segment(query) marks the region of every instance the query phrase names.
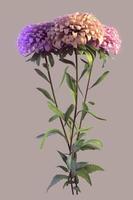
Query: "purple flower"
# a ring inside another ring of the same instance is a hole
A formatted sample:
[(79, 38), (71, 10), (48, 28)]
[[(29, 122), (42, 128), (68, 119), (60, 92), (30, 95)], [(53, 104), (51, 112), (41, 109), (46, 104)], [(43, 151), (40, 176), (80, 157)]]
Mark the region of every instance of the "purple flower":
[(35, 52), (38, 53), (44, 53), (52, 51), (52, 46), (51, 41), (49, 35), (51, 27), (55, 24), (53, 22), (49, 22), (47, 23), (33, 24), (25, 27), (21, 32), (18, 37), (17, 42), (18, 49), (21, 55), (26, 56), (27, 56)]
[(102, 47), (106, 52), (114, 54), (118, 54), (119, 51), (121, 46), (121, 40), (120, 40), (118, 32), (115, 28), (107, 26), (104, 26), (104, 30), (105, 34), (104, 35), (104, 39), (100, 47)]

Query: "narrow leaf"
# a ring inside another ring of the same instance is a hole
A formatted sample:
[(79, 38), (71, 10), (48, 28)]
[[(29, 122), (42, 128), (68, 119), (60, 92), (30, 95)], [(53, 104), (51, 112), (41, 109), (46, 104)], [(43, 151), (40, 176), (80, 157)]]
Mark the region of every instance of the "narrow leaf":
[(90, 127), (88, 128), (84, 128), (78, 129), (78, 133), (79, 132), (81, 133), (86, 132), (92, 129), (94, 127)]
[(82, 168), (76, 172), (77, 175), (81, 177), (88, 183), (91, 185), (92, 185), (91, 179), (87, 171), (85, 170), (87, 169)]
[(67, 156), (63, 153), (59, 151), (57, 151), (61, 157), (64, 162), (66, 163), (67, 161)]
[(107, 71), (103, 73), (96, 81), (90, 88), (92, 88), (97, 85), (102, 81), (104, 80), (107, 75), (108, 75), (109, 71)]
[(65, 175), (59, 174), (55, 176), (54, 176), (49, 186), (48, 185), (47, 191), (54, 185), (56, 184), (60, 181), (64, 179), (68, 179), (69, 178)]
[(47, 77), (41, 70), (37, 69), (35, 69), (36, 73), (48, 82), (49, 82), (48, 78)]
[(57, 167), (62, 169), (64, 172), (68, 172), (68, 169), (64, 166), (57, 166)]
[(49, 61), (49, 62), (52, 68), (54, 65), (54, 59), (52, 54), (50, 54), (48, 55)]
[(107, 121), (105, 120), (107, 119), (99, 117), (95, 114), (89, 111), (87, 112), (95, 118), (99, 120)]
[(69, 67), (66, 67), (64, 71), (63, 77), (61, 81), (60, 86), (60, 88), (63, 83), (65, 78), (65, 76), (67, 71)]
[(54, 101), (49, 93), (49, 92), (42, 88), (37, 88), (37, 90), (38, 90), (47, 98), (53, 102), (54, 102)]
[(60, 61), (66, 64), (69, 64), (75, 67), (75, 66), (74, 62), (73, 62), (70, 60), (62, 58), (60, 58)]
[(79, 148), (82, 150), (89, 150), (87, 149), (94, 150), (100, 150), (103, 146), (103, 145), (102, 141), (101, 141), (97, 139), (92, 139), (90, 140), (89, 140), (83, 143), (83, 145)]
[(84, 167), (88, 165), (88, 163), (86, 162), (77, 162), (76, 166), (76, 170), (80, 170), (79, 169)]
[(81, 118), (83, 120), (85, 117), (89, 109), (87, 104), (85, 103), (82, 104), (82, 110), (83, 108)]
[(69, 73), (66, 73), (66, 81), (68, 86), (71, 90), (75, 92), (76, 86), (75, 85), (75, 81)]
[(88, 173), (92, 173), (98, 171), (103, 171), (105, 170), (101, 167), (97, 165), (93, 164), (89, 164), (84, 167)]
[(88, 51), (85, 52), (87, 60), (89, 65), (92, 66), (93, 64), (94, 59), (92, 54)]
[(41, 57), (40, 54), (36, 53), (34, 53), (31, 58), (30, 57), (27, 61), (26, 59), (26, 62), (32, 61), (30, 62), (34, 62), (39, 66), (40, 65), (40, 61)]
[(74, 109), (74, 105), (72, 103), (68, 108), (65, 114), (64, 113), (65, 119), (66, 123), (67, 122), (70, 116)]
[(57, 115), (55, 115), (49, 118), (49, 122), (51, 122), (57, 119), (58, 118), (60, 117)]
[(40, 149), (42, 149), (47, 138), (48, 138), (48, 132), (49, 134), (48, 130), (43, 136), (40, 144)]
[(89, 101), (88, 103), (92, 105), (95, 105), (95, 102)]
[[(50, 129), (52, 130), (48, 131), (48, 136), (53, 136), (51, 135), (57, 134), (63, 137), (64, 137), (64, 136), (60, 130), (58, 129)], [(44, 133), (39, 135), (35, 138), (39, 138), (38, 139), (43, 137), (46, 133)]]
[(63, 189), (70, 184), (68, 181), (66, 181), (63, 186)]
[(76, 159), (72, 156), (74, 155), (69, 155), (67, 158), (67, 162), (66, 160), (67, 164), (69, 170), (70, 169), (71, 172), (74, 177), (76, 170)]
[(48, 102), (48, 106), (50, 110), (54, 112), (57, 116), (62, 117), (63, 117), (63, 112), (58, 109), (55, 105), (50, 102)]

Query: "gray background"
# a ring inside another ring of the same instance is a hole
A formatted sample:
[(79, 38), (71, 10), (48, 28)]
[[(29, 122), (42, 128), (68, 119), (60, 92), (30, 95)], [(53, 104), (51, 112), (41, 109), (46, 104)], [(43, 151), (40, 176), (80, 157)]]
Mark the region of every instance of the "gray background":
[[(35, 138), (36, 135), (49, 128), (48, 119), (51, 114), (48, 110), (46, 101), (35, 88), (41, 86), (46, 86), (41, 78), (36, 75), (33, 69), (33, 65), (25, 62), (23, 58), (19, 56), (16, 47), (16, 39), (19, 32), (23, 26), (32, 23), (50, 20), (58, 16), (77, 11), (85, 11), (94, 13), (103, 23), (116, 27), (119, 31), (123, 42), (120, 54), (116, 58), (109, 61), (107, 65), (111, 72), (107, 80), (92, 91), (90, 95), (90, 99), (96, 101), (95, 111), (106, 117), (109, 121), (103, 122), (90, 119), (89, 124), (95, 127), (89, 137), (97, 137), (102, 139), (104, 143), (104, 150), (80, 154), (80, 159), (83, 159), (100, 164), (105, 168), (105, 172), (94, 174), (92, 178), (93, 186), (91, 189), (84, 181), (81, 185), (82, 193), (79, 197), (73, 197), (77, 199), (100, 199), (104, 200), (119, 199), (124, 200), (133, 198), (132, 189), (133, 180), (132, 171), (133, 167), (132, 160), (132, 148), (133, 144), (132, 127), (132, 104), (133, 100), (132, 95), (132, 78), (133, 74), (132, 57), (132, 37), (133, 33), (132, 28), (132, 6), (130, 0), (125, 1), (115, 0), (107, 1), (103, 0), (99, 1), (79, 0), (59, 0), (55, 1), (47, 0), (40, 0), (36, 1), (28, 0), (16, 0), (9, 1), (5, 0), (0, 2), (0, 98), (0, 193), (0, 199), (6, 200), (10, 199), (17, 200), (27, 199), (36, 200), (41, 200), (45, 199), (50, 200), (55, 199), (73, 199), (69, 190), (61, 190), (61, 183), (55, 187), (48, 193), (46, 193), (46, 188), (53, 175), (59, 170), (55, 168), (61, 161), (56, 152), (57, 148), (65, 151), (63, 141), (58, 137), (53, 137), (48, 140), (44, 150), (40, 151), (38, 142)], [(71, 101), (69, 95), (63, 88), (59, 90), (57, 83), (64, 66), (57, 64), (53, 71), (53, 75), (58, 96), (63, 95), (59, 103), (65, 106)], [(97, 67), (94, 74), (94, 80), (98, 74), (101, 68)], [(52, 126), (58, 127), (58, 122)]]

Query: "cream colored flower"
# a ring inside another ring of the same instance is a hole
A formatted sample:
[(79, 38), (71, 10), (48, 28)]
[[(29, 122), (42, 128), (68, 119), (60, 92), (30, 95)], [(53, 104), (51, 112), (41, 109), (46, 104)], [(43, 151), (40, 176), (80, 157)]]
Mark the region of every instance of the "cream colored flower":
[(52, 43), (55, 48), (59, 49), (66, 45), (70, 45), (74, 47), (74, 48), (78, 48), (78, 46), (87, 44), (90, 40), (94, 40), (93, 41), (97, 40), (99, 44), (101, 44), (103, 40), (104, 33), (103, 26), (101, 23), (94, 15), (86, 13), (82, 13), (76, 12), (78, 13), (71, 14), (61, 17), (58, 18), (54, 21), (55, 25), (52, 29), (51, 35)]

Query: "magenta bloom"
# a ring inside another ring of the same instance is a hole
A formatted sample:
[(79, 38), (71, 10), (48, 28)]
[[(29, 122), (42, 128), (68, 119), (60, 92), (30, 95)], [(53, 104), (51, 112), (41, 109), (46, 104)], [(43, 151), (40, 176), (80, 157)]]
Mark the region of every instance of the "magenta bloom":
[(114, 54), (118, 54), (119, 51), (121, 46), (121, 40), (120, 40), (118, 32), (115, 28), (107, 26), (104, 26), (105, 36), (104, 34), (104, 39), (101, 45), (99, 46), (102, 47), (106, 52)]
[(53, 23), (51, 22), (47, 23), (35, 24), (27, 26), (21, 31), (21, 32), (18, 37), (17, 42), (18, 49), (21, 55), (26, 56), (27, 56), (35, 52), (38, 53), (43, 53), (52, 51), (52, 45), (50, 40), (49, 35), (50, 30), (53, 25)]

